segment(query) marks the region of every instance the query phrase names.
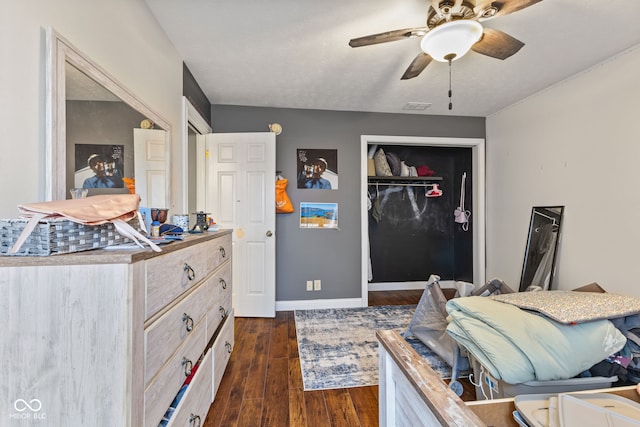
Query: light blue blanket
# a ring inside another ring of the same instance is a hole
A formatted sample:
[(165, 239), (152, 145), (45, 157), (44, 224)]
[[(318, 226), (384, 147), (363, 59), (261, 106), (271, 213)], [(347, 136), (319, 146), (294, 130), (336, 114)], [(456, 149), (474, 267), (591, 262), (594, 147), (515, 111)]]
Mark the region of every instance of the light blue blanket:
[(530, 313), (511, 305), (483, 297), (467, 297), (451, 299), (446, 306), (449, 317), (448, 334), (477, 359), (490, 375), (509, 384), (515, 384), (536, 380), (552, 380), (572, 378), (621, 349), (627, 341), (621, 332), (608, 320), (600, 320), (574, 325), (564, 325), (539, 315)]

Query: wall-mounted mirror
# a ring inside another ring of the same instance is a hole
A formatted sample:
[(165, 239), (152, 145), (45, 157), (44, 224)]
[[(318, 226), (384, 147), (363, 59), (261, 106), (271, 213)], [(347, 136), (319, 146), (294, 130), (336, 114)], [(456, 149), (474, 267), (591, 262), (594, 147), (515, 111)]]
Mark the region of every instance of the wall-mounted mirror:
[(543, 207), (533, 207), (531, 215), (519, 291), (548, 290), (553, 288), (553, 278), (555, 271), (555, 265), (560, 234), (563, 206), (547, 206)]
[(87, 188), (89, 195), (136, 192), (142, 197), (141, 206), (164, 208), (169, 207), (169, 149), (170, 125), (109, 74), (52, 29), (47, 28), (47, 133), (46, 137), (47, 153), (47, 183), (45, 197), (49, 200), (69, 199), (71, 188)]

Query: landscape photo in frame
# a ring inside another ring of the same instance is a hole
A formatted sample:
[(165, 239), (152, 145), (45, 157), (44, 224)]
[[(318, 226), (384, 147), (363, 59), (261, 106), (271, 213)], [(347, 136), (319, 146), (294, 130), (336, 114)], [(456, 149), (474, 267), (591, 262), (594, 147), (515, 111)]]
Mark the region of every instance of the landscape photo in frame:
[(333, 203), (300, 202), (300, 228), (317, 229), (338, 229), (338, 203)]

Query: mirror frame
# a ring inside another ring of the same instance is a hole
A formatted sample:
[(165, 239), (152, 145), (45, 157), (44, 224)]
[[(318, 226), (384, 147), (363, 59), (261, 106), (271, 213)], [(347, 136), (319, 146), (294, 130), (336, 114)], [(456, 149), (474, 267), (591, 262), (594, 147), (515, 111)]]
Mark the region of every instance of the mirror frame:
[[(545, 218), (552, 221), (553, 225), (557, 227), (555, 232), (556, 234), (555, 242), (553, 244), (553, 253), (551, 261), (551, 267), (549, 273), (549, 281), (548, 286), (542, 290), (549, 290), (553, 289), (553, 281), (555, 274), (556, 265), (564, 209), (564, 205), (558, 205), (554, 206), (534, 206), (531, 211), (530, 221), (527, 235), (527, 239), (519, 289), (520, 292), (526, 291), (531, 284), (524, 283), (527, 275), (527, 264), (531, 255), (531, 250), (532, 240), (534, 233), (534, 226), (541, 223), (537, 219), (536, 215), (540, 215)], [(539, 212), (543, 210), (546, 212)]]
[(134, 109), (151, 120), (165, 131), (165, 155), (166, 207), (171, 200), (170, 191), (170, 173), (171, 127), (169, 123), (145, 104), (123, 85), (102, 68), (74, 46), (52, 28), (46, 27), (46, 74), (46, 101), (45, 124), (46, 128), (45, 141), (46, 151), (45, 180), (45, 194), (46, 200), (63, 200), (67, 198), (66, 189), (66, 164), (67, 159), (66, 138), (66, 97), (65, 64), (69, 63), (85, 74)]

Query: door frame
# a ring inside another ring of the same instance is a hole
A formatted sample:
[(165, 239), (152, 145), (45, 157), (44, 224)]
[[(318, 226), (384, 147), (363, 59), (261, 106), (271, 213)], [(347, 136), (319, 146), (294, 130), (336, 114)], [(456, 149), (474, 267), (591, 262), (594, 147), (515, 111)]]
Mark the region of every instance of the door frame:
[[(372, 144), (385, 145), (405, 145), (462, 148), (472, 148), (472, 205), (471, 210), (474, 216), (473, 231), (473, 272), (474, 282), (484, 284), (486, 272), (486, 248), (485, 241), (486, 237), (485, 202), (485, 140), (481, 138), (412, 137), (402, 136), (370, 135), (361, 135), (361, 188), (360, 192), (361, 198), (361, 280), (362, 306), (366, 307), (368, 303), (369, 284), (368, 279), (368, 249), (369, 245), (368, 226), (368, 209), (366, 196), (368, 185), (367, 163), (368, 145)], [(420, 289), (425, 287), (426, 278), (424, 282), (408, 282), (401, 288), (395, 287), (392, 289)], [(378, 286), (375, 290), (385, 290)]]
[[(180, 211), (190, 215), (188, 198), (190, 193), (189, 168), (196, 167), (196, 183), (205, 183), (205, 150), (204, 135), (213, 132), (212, 128), (205, 119), (189, 100), (186, 96), (182, 96), (182, 164), (182, 177), (181, 190)], [(196, 165), (189, 165), (189, 127), (193, 128), (198, 137), (196, 143)], [(197, 186), (196, 205), (198, 210), (204, 210), (204, 184)]]

